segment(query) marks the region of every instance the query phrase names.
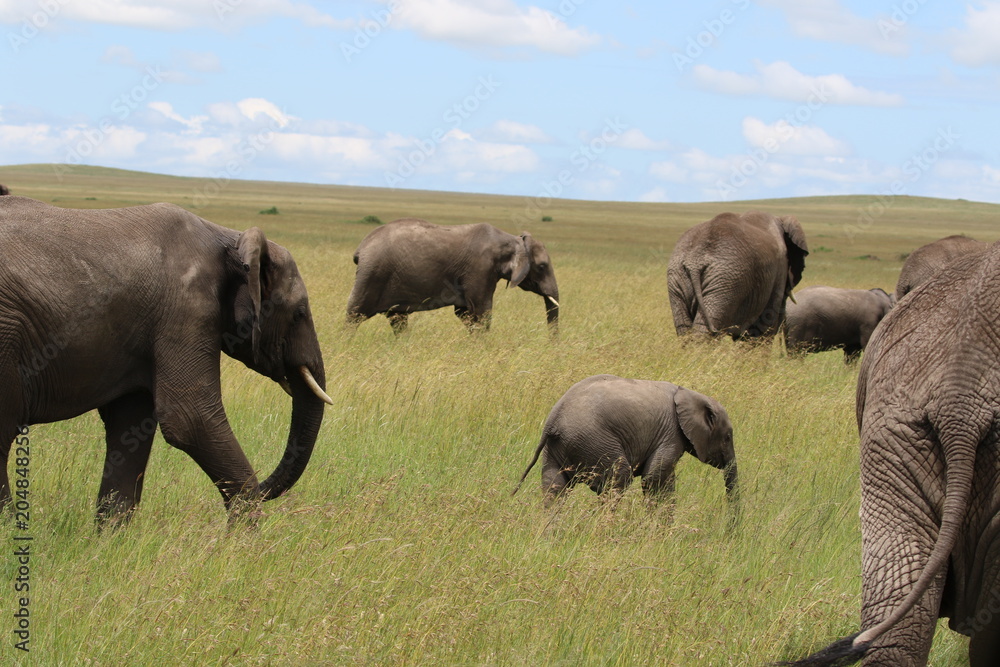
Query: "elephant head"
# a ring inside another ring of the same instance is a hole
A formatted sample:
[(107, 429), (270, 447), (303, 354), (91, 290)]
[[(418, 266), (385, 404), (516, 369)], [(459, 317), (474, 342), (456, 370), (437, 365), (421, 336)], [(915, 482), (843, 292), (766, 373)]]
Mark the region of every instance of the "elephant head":
[(509, 287), (518, 287), (543, 297), (548, 325), (557, 331), (559, 314), (558, 287), (550, 258), (543, 244), (535, 239), (527, 232), (520, 234), (520, 242), (511, 260)]
[(280, 246), (269, 242), (259, 228), (253, 227), (241, 234), (231, 250), (230, 259), (233, 288), (226, 309), (229, 314), (226, 330), (223, 336), (223, 351), (252, 369), (278, 382), (293, 399), (292, 419), (284, 457), (271, 475), (259, 485), (264, 500), (279, 496), (296, 482), (308, 463), (322, 419), (324, 402), (334, 403), (322, 388), (325, 384), (324, 366), (304, 283), (289, 252)]
[(687, 441), (684, 449), (702, 462), (724, 471), (725, 488), (729, 500), (736, 500), (738, 492), (738, 476), (731, 422), (721, 404), (702, 394), (680, 387), (674, 395), (674, 401), (678, 424)]
[(786, 247), (788, 266), (788, 272), (786, 286), (786, 297), (791, 297), (793, 289), (801, 280), (805, 265), (805, 258), (809, 253), (806, 237), (801, 225), (794, 216), (781, 216), (776, 218), (777, 223), (782, 232)]

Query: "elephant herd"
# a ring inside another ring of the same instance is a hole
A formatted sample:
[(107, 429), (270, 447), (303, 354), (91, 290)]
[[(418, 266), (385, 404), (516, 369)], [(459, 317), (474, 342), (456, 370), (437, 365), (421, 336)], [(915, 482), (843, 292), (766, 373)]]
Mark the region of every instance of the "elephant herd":
[[(96, 408), (105, 426), (107, 451), (97, 507), (98, 522), (126, 520), (138, 501), (156, 427), (169, 444), (187, 453), (214, 482), (232, 519), (247, 516), (254, 503), (277, 497), (296, 483), (310, 460), (327, 402), (324, 366), (305, 285), (290, 254), (255, 227), (242, 232), (223, 228), (169, 203), (101, 210), (64, 209), (23, 197), (0, 198), (0, 406), (0, 506), (12, 500), (6, 465), (13, 439), (29, 424), (65, 420)], [(895, 292), (814, 287), (793, 293), (804, 271), (809, 246), (796, 218), (757, 212), (718, 215), (688, 230), (678, 240), (667, 269), (668, 296), (677, 333), (767, 339), (784, 330), (791, 352), (842, 347), (849, 362), (866, 349), (859, 372), (856, 415), (860, 436), (863, 601), (860, 632), (792, 665), (842, 665), (864, 658), (866, 665), (925, 665), (938, 616), (951, 618), (951, 628), (970, 637), (971, 665), (1000, 665), (1000, 363), (1000, 247), (951, 236), (909, 255)], [(579, 481), (598, 492), (622, 492), (637, 475), (649, 500), (673, 493), (675, 464), (685, 451), (723, 472), (728, 498), (738, 498), (733, 426), (724, 408), (712, 398), (668, 382), (597, 375), (574, 384), (552, 409), (521, 483), (542, 456), (542, 487), (547, 503)], [(409, 217), (381, 226), (362, 240), (355, 253), (356, 276), (345, 310), (350, 326), (384, 313), (396, 334), (406, 329), (408, 313), (450, 306), (471, 331), (489, 328), (494, 291), (499, 280), (541, 296), (551, 331), (558, 329), (559, 293), (551, 260), (544, 246), (529, 234), (511, 235), (487, 224), (440, 226)], [(292, 414), (283, 457), (269, 476), (260, 482), (230, 428), (221, 400), (220, 359), (222, 352), (280, 384), (292, 398)]]

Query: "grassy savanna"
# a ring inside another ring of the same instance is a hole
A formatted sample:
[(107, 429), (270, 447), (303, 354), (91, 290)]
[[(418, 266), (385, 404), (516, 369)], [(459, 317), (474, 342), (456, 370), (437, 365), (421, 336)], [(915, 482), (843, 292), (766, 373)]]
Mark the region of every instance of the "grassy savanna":
[[(308, 286), (333, 398), (309, 468), (289, 494), (265, 505), (258, 530), (228, 530), (220, 497), (194, 462), (159, 439), (153, 448), (141, 508), (127, 529), (97, 533), (91, 517), (104, 458), (103, 431), (97, 413), (31, 428), (31, 653), (13, 649), (14, 527), (5, 528), (2, 659), (26, 664), (395, 665), (755, 665), (801, 655), (859, 627), (860, 563), (858, 465), (854, 397), (857, 369), (845, 367), (839, 351), (788, 361), (779, 346), (681, 345), (673, 331), (666, 293), (665, 265), (678, 234), (721, 211), (759, 208), (800, 218), (812, 249), (801, 284), (893, 289), (905, 253), (940, 236), (963, 232), (983, 240), (997, 240), (997, 205), (915, 198), (827, 197), (717, 204), (647, 204), (552, 200), (527, 223), (510, 221), (531, 203), (523, 198), (260, 182), (213, 182), (92, 168), (74, 168), (57, 178), (52, 166), (0, 167), (0, 180), (15, 192), (67, 207), (114, 207), (168, 200), (233, 229), (257, 225), (293, 253)], [(549, 409), (572, 383), (597, 372), (671, 381), (716, 397), (732, 416), (742, 486), (743, 518), (738, 530), (727, 531), (722, 475), (687, 456), (679, 465), (676, 509), (648, 510), (635, 484), (613, 514), (587, 488), (578, 488), (552, 510), (541, 508), (537, 467), (516, 497), (509, 494), (530, 457)], [(369, 214), (386, 221), (411, 215), (446, 224), (486, 221), (515, 234), (526, 228), (547, 245), (560, 285), (561, 337), (550, 341), (539, 296), (498, 288), (492, 331), (470, 337), (449, 309), (416, 314), (407, 334), (395, 340), (384, 317), (374, 318), (350, 336), (342, 326), (353, 275), (352, 251), (373, 226), (359, 223)], [(278, 462), (287, 434), (290, 400), (275, 384), (224, 357), (223, 394), (230, 421), (251, 461), (266, 476)], [(932, 653), (932, 665), (964, 665), (966, 640), (941, 626)]]

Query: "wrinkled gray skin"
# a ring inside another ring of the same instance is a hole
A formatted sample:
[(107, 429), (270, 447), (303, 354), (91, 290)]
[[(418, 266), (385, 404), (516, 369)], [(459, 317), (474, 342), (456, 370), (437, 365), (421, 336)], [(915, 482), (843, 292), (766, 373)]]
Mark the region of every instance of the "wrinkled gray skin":
[(514, 236), (485, 223), (441, 227), (418, 218), (405, 218), (388, 223), (374, 230), (363, 239), (353, 257), (357, 266), (355, 282), (346, 307), (348, 324), (357, 324), (379, 313), (386, 314), (395, 332), (400, 333), (406, 329), (408, 313), (453, 306), (456, 314), (470, 329), (489, 328), (494, 293), (499, 279), (509, 280), (508, 287), (519, 287), (543, 297), (548, 324), (554, 333), (559, 322), (558, 287), (550, 259), (543, 245), (526, 233)]
[(0, 184), (0, 196), (6, 195), (10, 195), (10, 191), (8, 187), (2, 184)]
[(548, 502), (576, 483), (583, 482), (599, 495), (608, 489), (621, 493), (630, 485), (633, 477), (640, 476), (644, 494), (651, 499), (674, 493), (676, 463), (685, 451), (713, 467), (723, 470), (727, 495), (733, 501), (737, 492), (737, 470), (731, 422), (724, 408), (714, 399), (668, 382), (627, 379), (611, 375), (596, 375), (574, 384), (555, 405), (547, 418), (540, 441), (518, 484), (518, 488), (543, 453), (542, 488)]
[(873, 335), (861, 364), (857, 393), (857, 418), (860, 434), (862, 561), (862, 634), (836, 642), (805, 664), (834, 665), (837, 657), (857, 660), (868, 650), (863, 664), (899, 667), (925, 666), (939, 616), (948, 618), (950, 628), (970, 637), (969, 655), (971, 667), (994, 667), (1000, 663), (1000, 517), (1000, 311), (1000, 243), (985, 251), (953, 262), (896, 305)]
[(752, 211), (743, 214), (723, 213), (686, 231), (679, 239), (671, 255), (667, 273), (670, 303), (677, 335), (684, 335), (692, 332), (714, 336), (728, 334), (734, 339), (764, 337), (773, 337), (784, 319), (786, 298), (801, 279), (808, 247), (801, 225), (791, 216), (777, 217), (761, 211)]
[[(300, 370), (304, 365), (321, 388), (324, 383), (324, 368), (304, 283), (290, 254), (254, 227), (242, 233), (218, 226), (171, 204), (158, 204), (106, 210), (63, 209), (23, 197), (0, 198), (0, 464), (0, 503), (12, 500), (6, 465), (19, 426), (65, 420), (97, 408), (106, 428), (107, 455), (98, 498), (98, 520), (127, 515), (140, 500), (144, 473), (157, 425), (168, 443), (190, 455), (216, 485), (233, 517), (255, 500), (277, 498), (298, 480), (310, 457), (322, 419), (324, 404)], [(292, 417), (284, 456), (270, 477), (260, 483), (229, 426), (220, 394), (220, 356), (221, 351), (275, 381), (285, 383), (292, 396)], [(42, 448), (63, 443), (31, 443)]]
[(943, 238), (921, 247), (909, 254), (904, 262), (896, 287), (895, 296), (897, 301), (926, 281), (950, 262), (973, 253), (985, 251), (989, 244), (961, 235), (954, 235)]
[(789, 353), (817, 352), (843, 348), (845, 363), (855, 363), (868, 343), (875, 328), (895, 303), (895, 298), (880, 288), (868, 290), (839, 288), (824, 286), (812, 286), (795, 293), (795, 302), (786, 303), (786, 340)]

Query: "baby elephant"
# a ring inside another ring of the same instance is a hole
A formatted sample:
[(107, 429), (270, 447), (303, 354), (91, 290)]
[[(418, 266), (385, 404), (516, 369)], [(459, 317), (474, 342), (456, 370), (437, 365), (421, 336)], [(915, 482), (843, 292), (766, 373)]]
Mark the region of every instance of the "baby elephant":
[(675, 464), (685, 451), (713, 467), (724, 470), (727, 498), (735, 501), (737, 490), (737, 468), (734, 450), (732, 425), (724, 408), (714, 399), (668, 382), (627, 379), (611, 375), (597, 375), (585, 379), (572, 386), (556, 404), (547, 418), (540, 441), (532, 459), (518, 483), (518, 489), (544, 450), (542, 488), (549, 503), (566, 488), (582, 481), (600, 495), (608, 487), (617, 492), (625, 491), (635, 476), (641, 476), (643, 492), (651, 499), (674, 492)]
[(787, 331), (786, 335), (787, 347), (790, 353), (816, 352), (843, 348), (846, 364), (856, 362), (875, 328), (895, 303), (895, 297), (878, 288), (869, 290), (814, 286), (795, 293), (796, 301), (787, 303), (786, 320)]

